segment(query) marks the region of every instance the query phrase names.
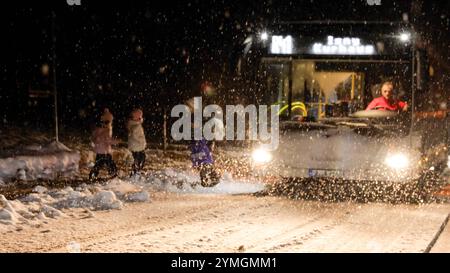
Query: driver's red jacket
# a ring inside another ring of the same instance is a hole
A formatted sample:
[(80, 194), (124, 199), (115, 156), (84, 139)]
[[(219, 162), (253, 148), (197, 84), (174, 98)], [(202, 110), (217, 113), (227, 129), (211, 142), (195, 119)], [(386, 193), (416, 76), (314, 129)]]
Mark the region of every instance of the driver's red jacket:
[(402, 101), (396, 100), (392, 103), (389, 102), (385, 97), (381, 96), (372, 100), (367, 107), (366, 110), (378, 109), (385, 110), (397, 111), (401, 110), (405, 107), (406, 103)]

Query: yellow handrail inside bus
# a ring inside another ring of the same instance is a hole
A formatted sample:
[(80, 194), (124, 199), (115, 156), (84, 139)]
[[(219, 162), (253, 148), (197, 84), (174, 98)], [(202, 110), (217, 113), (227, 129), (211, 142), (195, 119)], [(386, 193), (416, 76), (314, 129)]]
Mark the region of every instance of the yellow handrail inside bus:
[[(305, 117), (307, 116), (307, 111), (306, 107), (304, 103), (299, 101), (294, 101), (296, 102), (292, 102), (291, 107), (291, 111), (293, 110), (297, 110), (297, 109), (301, 110), (302, 116)], [(286, 104), (280, 108), (277, 115), (282, 115), (287, 109), (288, 111), (288, 104)], [(280, 104), (280, 102), (279, 102), (272, 104), (275, 105)]]

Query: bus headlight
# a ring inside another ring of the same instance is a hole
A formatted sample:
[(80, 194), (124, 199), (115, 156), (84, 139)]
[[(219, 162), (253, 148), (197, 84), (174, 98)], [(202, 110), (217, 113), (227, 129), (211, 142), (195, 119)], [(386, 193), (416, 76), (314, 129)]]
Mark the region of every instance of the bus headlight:
[(399, 170), (407, 168), (409, 165), (409, 159), (407, 155), (403, 153), (395, 153), (391, 154), (388, 154), (385, 159), (384, 163), (388, 166), (393, 169)]
[(252, 153), (252, 160), (256, 163), (262, 164), (269, 163), (272, 159), (272, 154), (268, 151), (260, 148), (255, 150)]

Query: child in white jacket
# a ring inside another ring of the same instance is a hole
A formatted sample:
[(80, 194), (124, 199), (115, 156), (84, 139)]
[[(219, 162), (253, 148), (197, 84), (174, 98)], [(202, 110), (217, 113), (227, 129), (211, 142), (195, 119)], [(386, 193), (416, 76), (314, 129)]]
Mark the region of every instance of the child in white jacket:
[(142, 127), (143, 119), (143, 113), (141, 109), (136, 109), (132, 111), (130, 118), (127, 123), (128, 135), (128, 148), (132, 153), (134, 160), (132, 171), (130, 177), (139, 172), (143, 169), (145, 162), (146, 157), (145, 155), (146, 141), (143, 126)]

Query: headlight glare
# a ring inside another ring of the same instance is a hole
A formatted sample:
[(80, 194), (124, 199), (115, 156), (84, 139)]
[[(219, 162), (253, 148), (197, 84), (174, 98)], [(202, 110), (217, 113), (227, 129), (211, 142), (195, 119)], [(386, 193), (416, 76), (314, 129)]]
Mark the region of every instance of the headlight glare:
[(395, 154), (390, 154), (386, 156), (385, 160), (385, 164), (391, 168), (394, 169), (399, 170), (407, 168), (409, 165), (409, 160), (408, 156), (402, 153), (393, 153)]
[(269, 163), (272, 159), (272, 155), (269, 151), (259, 148), (261, 149), (257, 149), (252, 152), (252, 158), (255, 163), (261, 163), (259, 164)]

